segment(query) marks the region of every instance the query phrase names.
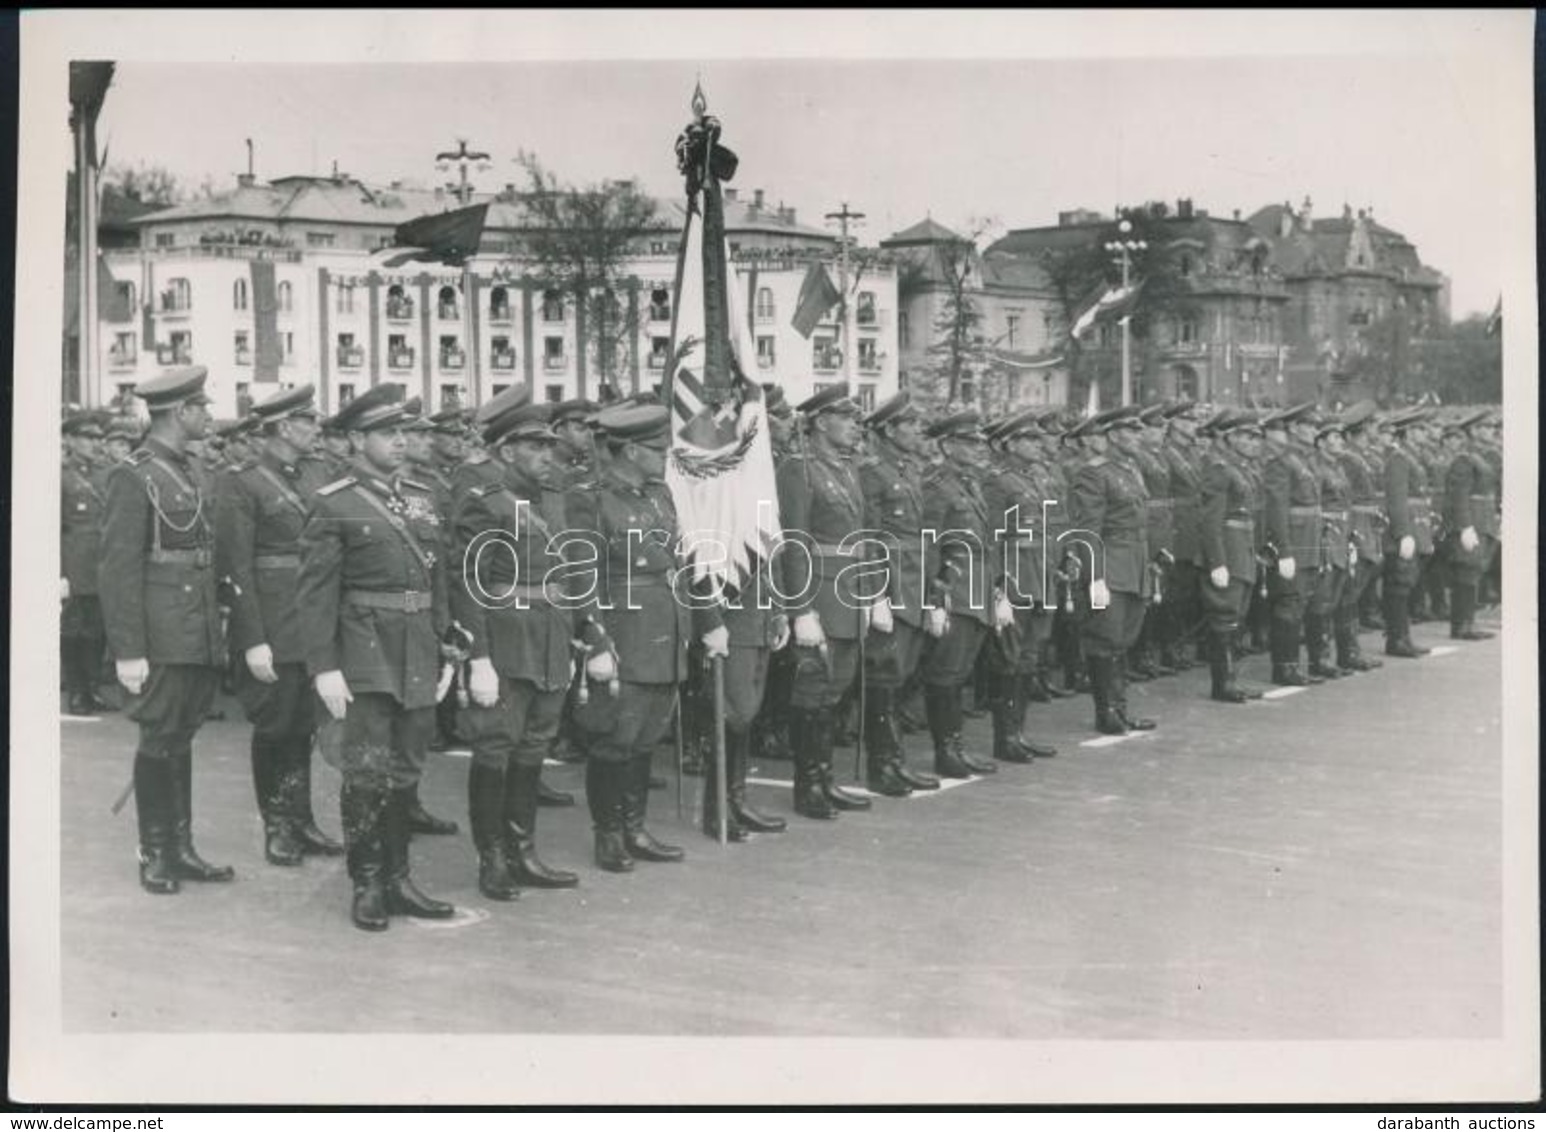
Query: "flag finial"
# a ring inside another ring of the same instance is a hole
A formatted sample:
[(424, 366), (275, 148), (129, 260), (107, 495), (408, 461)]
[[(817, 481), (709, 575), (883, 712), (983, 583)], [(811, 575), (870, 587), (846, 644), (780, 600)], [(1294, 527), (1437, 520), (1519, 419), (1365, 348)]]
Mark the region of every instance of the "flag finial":
[(702, 119), (707, 109), (707, 102), (701, 86), (701, 75), (695, 83), (695, 87), (691, 102), (691, 107), (696, 118)]

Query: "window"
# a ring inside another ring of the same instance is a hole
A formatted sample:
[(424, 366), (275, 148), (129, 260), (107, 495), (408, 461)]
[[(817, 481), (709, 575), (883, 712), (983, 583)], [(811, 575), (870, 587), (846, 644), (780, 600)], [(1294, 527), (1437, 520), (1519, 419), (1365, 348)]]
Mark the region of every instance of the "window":
[(157, 360), (160, 365), (183, 365), (192, 363), (192, 334), (187, 331), (172, 331), (168, 343), (157, 347)]
[(550, 289), (543, 292), (542, 305), (542, 317), (545, 322), (563, 322), (565, 317), (563, 296), (559, 291)]
[(155, 246), (159, 249), (167, 249), (175, 247), (176, 238), (174, 233), (158, 233), (155, 237)]
[(859, 405), (867, 414), (875, 409), (876, 393), (876, 385), (872, 383), (859, 383), (857, 388)]
[(168, 281), (168, 288), (162, 295), (161, 310), (171, 312), (185, 312), (191, 310), (191, 286), (188, 280), (184, 278), (174, 278)]
[(1055, 341), (1059, 336), (1060, 318), (1054, 311), (1044, 311), (1042, 315), (1043, 329), (1043, 341), (1048, 342)]
[(337, 297), (336, 301), (337, 313), (342, 314), (350, 314), (354, 313), (355, 287), (353, 283), (339, 283), (337, 287)]
[(248, 286), (246, 279), (237, 279), (233, 285), (233, 309), (237, 311), (246, 311), (249, 306)]
[(553, 403), (559, 402), (564, 400), (564, 394), (565, 390), (563, 384), (549, 384), (545, 386), (545, 395), (548, 402)]
[(335, 243), (335, 237), (334, 233), (314, 232), (306, 232), (306, 246), (314, 248), (333, 247)]
[(813, 367), (818, 370), (829, 371), (835, 371), (841, 367), (841, 352), (837, 346), (835, 338), (828, 336), (813, 337)]
[(671, 298), (670, 291), (663, 287), (658, 287), (651, 290), (649, 306), (649, 317), (651, 321), (669, 321), (671, 317)]
[(1178, 341), (1183, 344), (1191, 344), (1198, 340), (1198, 327), (1195, 319), (1189, 316), (1181, 318), (1178, 328)]
[(137, 359), (136, 336), (134, 332), (116, 332), (114, 342), (109, 351), (109, 364), (115, 366), (124, 366), (136, 364)]
[(234, 335), (234, 356), (236, 365), (250, 365), (252, 361), (249, 333), (245, 331), (237, 331)]
[(413, 367), (416, 352), (407, 344), (407, 336), (403, 334), (391, 334), (388, 338), (388, 363), (390, 368), (404, 369)]
[(293, 332), (286, 331), (281, 334), (282, 352), (282, 363), (287, 365), (294, 364), (295, 359), (294, 354), (294, 337)]
[(757, 341), (757, 363), (760, 368), (772, 368), (776, 363), (775, 338), (771, 336), (758, 336)]
[(564, 338), (553, 336), (544, 337), (544, 368), (551, 370), (562, 370), (567, 364), (564, 351)]
[(902, 311), (898, 313), (898, 339), (900, 348), (907, 349), (911, 347), (910, 336), (910, 320), (907, 312)]
[(355, 335), (351, 333), (340, 333), (337, 337), (337, 355), (338, 363), (341, 367), (356, 368), (362, 365), (364, 360), (364, 350), (356, 344)]
[(860, 338), (858, 344), (858, 362), (861, 370), (873, 372), (880, 368), (880, 363), (876, 340), (872, 338)]
[(461, 348), (457, 337), (453, 335), (442, 335), (439, 339), (439, 354), (440, 364), (443, 369), (460, 370), (465, 364), (465, 354)]
[(670, 354), (670, 342), (668, 337), (658, 336), (652, 336), (651, 345), (648, 361), (648, 368), (656, 370), (664, 369)]
[(1016, 349), (1018, 344), (1022, 313), (1018, 311), (1005, 313), (1005, 321), (1006, 327), (1005, 342), (1008, 349)]
[(278, 306), (279, 312), (290, 313), (293, 308), (293, 290), (291, 285), (288, 281), (279, 283), (277, 291)]
[(1098, 324), (1097, 335), (1097, 343), (1100, 348), (1110, 348), (1118, 343), (1120, 339), (1119, 329), (1116, 323), (1112, 321), (1105, 321)]
[(355, 387), (353, 383), (341, 383), (337, 386), (338, 398), (338, 403), (340, 408), (352, 402), (355, 396)]
[(117, 383), (117, 393), (116, 402), (125, 412), (129, 411), (127, 407), (133, 405), (135, 401), (134, 394), (136, 383)]
[(878, 322), (878, 316), (874, 292), (862, 291), (857, 295), (856, 310), (856, 321), (859, 326), (875, 326)]
[(414, 305), (412, 298), (407, 295), (400, 284), (394, 284), (388, 288), (386, 305), (387, 315), (389, 320), (402, 321), (409, 320), (413, 317)]
[(448, 286), (441, 287), (437, 296), (437, 313), (439, 318), (446, 321), (457, 320), (459, 317), (456, 287)]
[(1191, 277), (1193, 270), (1193, 261), (1190, 253), (1182, 253), (1179, 259), (1178, 271), (1181, 277)]
[(496, 336), (491, 340), (490, 359), (491, 368), (495, 370), (514, 370), (516, 362), (516, 356), (508, 336)]
[(755, 321), (760, 322), (772, 322), (775, 317), (775, 303), (772, 289), (767, 287), (757, 289), (755, 304)]
[(511, 321), (512, 316), (507, 287), (497, 286), (490, 291), (490, 317), (492, 322), (503, 323)]
[(451, 383), (444, 383), (439, 386), (439, 408), (443, 410), (457, 406), (460, 401), (460, 385)]
[(137, 309), (137, 293), (135, 285), (131, 282), (121, 282), (116, 285), (122, 298), (123, 307), (133, 314)]
[(977, 399), (975, 382), (969, 378), (962, 377), (959, 386), (960, 403), (969, 405), (974, 404)]

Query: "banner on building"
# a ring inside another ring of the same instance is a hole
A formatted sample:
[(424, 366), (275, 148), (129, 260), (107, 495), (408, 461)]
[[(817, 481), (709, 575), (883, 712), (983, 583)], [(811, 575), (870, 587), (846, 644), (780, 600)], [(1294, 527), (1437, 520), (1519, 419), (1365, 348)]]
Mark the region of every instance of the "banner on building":
[(810, 265), (803, 280), (791, 325), (804, 337), (808, 338), (827, 313), (844, 297), (822, 263), (817, 262)]

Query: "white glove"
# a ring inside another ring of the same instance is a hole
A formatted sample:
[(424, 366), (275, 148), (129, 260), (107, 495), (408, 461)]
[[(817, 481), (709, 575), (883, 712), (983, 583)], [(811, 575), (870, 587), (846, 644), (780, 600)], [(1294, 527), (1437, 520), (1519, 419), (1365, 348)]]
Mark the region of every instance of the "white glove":
[(1295, 578), (1296, 572), (1296, 561), (1291, 557), (1279, 557), (1277, 565), (1279, 574), (1282, 579), (1286, 581), (1291, 581)]
[(347, 709), (347, 704), (352, 701), (352, 696), (342, 672), (338, 670), (332, 670), (317, 675), (314, 679), (314, 685), (318, 694), (332, 717), (337, 720), (344, 720)]
[(1101, 610), (1108, 608), (1111, 602), (1111, 595), (1107, 583), (1103, 580), (1093, 580), (1090, 584), (1090, 600), (1092, 609)]
[(67, 578), (60, 577), (60, 597), (61, 601), (69, 600), (70, 595), (70, 586)]
[(1474, 551), (1479, 545), (1480, 540), (1475, 527), (1466, 527), (1460, 533), (1460, 543), (1463, 549), (1467, 552)]
[(499, 680), (489, 657), (473, 658), (469, 663), (468, 674), (468, 692), (474, 704), (482, 708), (491, 708), (497, 704), (499, 696)]
[(883, 597), (870, 608), (870, 624), (878, 633), (891, 633), (894, 629), (894, 623), (889, 598)]
[(826, 641), (818, 613), (808, 611), (795, 618), (793, 628), (795, 642), (798, 647), (818, 647)]
[(1415, 555), (1416, 548), (1415, 539), (1413, 536), (1408, 535), (1401, 538), (1398, 545), (1398, 553), (1400, 558), (1404, 560), (1411, 560)]
[(1006, 594), (999, 592), (995, 598), (993, 617), (993, 627), (997, 630), (1009, 627), (1014, 624), (1014, 610)]
[(787, 646), (791, 636), (791, 627), (787, 615), (777, 614), (773, 618), (774, 635), (774, 641), (772, 645), (772, 651), (778, 651)]
[(609, 683), (617, 678), (618, 674), (616, 661), (609, 649), (603, 649), (594, 653), (587, 661), (585, 667), (586, 675), (591, 679), (601, 682)]
[(701, 639), (708, 657), (712, 658), (729, 656), (729, 636), (728, 629), (722, 625), (704, 634)]
[(274, 662), (271, 648), (266, 642), (247, 649), (244, 655), (246, 664), (253, 676), (261, 682), (268, 684), (276, 683), (278, 678), (273, 666)]
[(946, 635), (949, 625), (949, 614), (943, 607), (931, 607), (925, 613), (925, 630), (929, 636), (938, 639), (942, 638)]
[(1230, 575), (1227, 566), (1221, 565), (1212, 570), (1209, 575), (1211, 583), (1215, 588), (1220, 589), (1227, 588), (1230, 580)]
[(132, 695), (139, 695), (149, 675), (149, 666), (147, 658), (119, 660), (115, 663), (117, 678)]

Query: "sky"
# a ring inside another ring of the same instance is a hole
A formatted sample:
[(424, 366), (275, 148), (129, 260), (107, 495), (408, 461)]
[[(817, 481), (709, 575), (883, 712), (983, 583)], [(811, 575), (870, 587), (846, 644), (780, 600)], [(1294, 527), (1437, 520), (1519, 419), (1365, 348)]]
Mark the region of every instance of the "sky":
[(441, 183), (433, 158), (462, 138), (493, 156), (492, 168), (472, 175), (485, 192), (523, 179), (512, 159), (524, 148), (568, 182), (634, 176), (660, 196), (681, 192), (672, 149), (698, 79), (741, 162), (734, 183), (744, 194), (763, 187), (769, 203), (795, 205), (803, 222), (818, 225), (843, 203), (866, 215), (858, 237), (870, 244), (927, 216), (960, 230), (991, 221), (997, 230), (1053, 224), (1059, 211), (1187, 197), (1217, 217), (1310, 197), (1317, 217), (1365, 207), (1416, 245), (1423, 261), (1451, 276), (1454, 315), (1490, 311), (1497, 294), (1502, 239), (1496, 203), (1505, 151), (1491, 75), (1484, 63), (1458, 57), (1342, 57), (980, 60), (752, 60), (366, 64), (120, 63), (98, 127), (111, 164), (164, 164), (189, 183), (229, 186), (246, 165), (245, 138), (253, 138), (259, 178), (338, 169), (375, 184), (397, 179)]

